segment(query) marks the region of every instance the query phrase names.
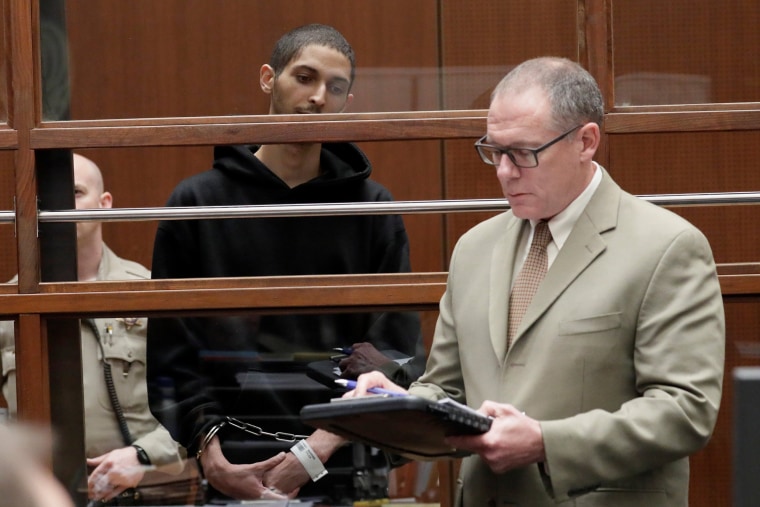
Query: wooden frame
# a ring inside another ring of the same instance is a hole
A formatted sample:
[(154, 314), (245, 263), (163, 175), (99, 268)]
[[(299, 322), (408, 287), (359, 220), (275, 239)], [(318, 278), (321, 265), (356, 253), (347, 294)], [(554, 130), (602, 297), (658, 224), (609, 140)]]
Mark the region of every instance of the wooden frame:
[[(0, 288), (0, 310), (3, 316), (17, 319), (23, 342), (18, 351), (19, 384), (24, 386), (19, 402), (20, 418), (43, 423), (55, 422), (56, 404), (47, 376), (66, 349), (49, 345), (47, 332), (48, 324), (62, 317), (106, 314), (166, 314), (180, 312), (221, 312), (246, 309), (316, 311), (388, 308), (435, 309), (445, 286), (445, 273), (328, 277), (81, 283), (45, 283), (41, 281), (37, 212), (37, 181), (35, 168), (36, 150), (109, 147), (212, 145), (216, 143), (298, 141), (432, 139), (474, 138), (482, 133), (486, 114), (484, 110), (347, 114), (325, 115), (316, 120), (290, 116), (175, 118), (57, 122), (41, 122), (38, 33), (39, 5), (27, 0), (6, 0), (3, 4), (5, 25), (5, 59), (7, 66), (8, 123), (0, 127), (0, 149), (15, 151), (15, 178), (18, 285)], [(606, 95), (605, 135), (631, 133), (760, 130), (760, 103), (692, 106), (614, 107), (611, 12), (613, 0), (577, 0), (578, 58), (597, 79)], [(739, 266), (721, 266), (721, 285), (725, 296), (760, 296), (760, 276), (757, 262)], [(60, 425), (81, 430), (74, 440), (82, 439), (82, 423), (62, 412)], [(449, 493), (443, 504), (448, 505), (453, 494), (453, 476), (445, 474), (441, 489)], [(609, 157), (606, 142), (599, 154), (603, 165)], [(76, 366), (76, 357), (67, 355), (63, 360)]]

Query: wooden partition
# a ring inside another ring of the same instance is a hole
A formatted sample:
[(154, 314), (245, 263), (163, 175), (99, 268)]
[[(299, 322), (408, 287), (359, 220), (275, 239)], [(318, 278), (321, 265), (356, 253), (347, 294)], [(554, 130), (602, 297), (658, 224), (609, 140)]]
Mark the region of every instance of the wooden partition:
[[(399, 201), (501, 197), (492, 171), (477, 160), (471, 143), (483, 134), (489, 93), (504, 72), (526, 58), (547, 54), (571, 57), (586, 66), (601, 84), (607, 101), (603, 146), (597, 158), (626, 190), (636, 194), (760, 191), (760, 100), (758, 74), (760, 7), (751, 2), (664, 2), (635, 0), (517, 1), (386, 0), (377, 3), (348, 0), (179, 0), (112, 2), (77, 0), (38, 3), (24, 0), (3, 0), (1, 31), (5, 57), (1, 63), (0, 129), (0, 209), (15, 210), (15, 223), (0, 224), (0, 277), (20, 276), (18, 285), (0, 287), (0, 316), (19, 319), (19, 412), (22, 419), (54, 423), (59, 428), (83, 430), (80, 416), (61, 407), (58, 377), (64, 365), (76, 364), (75, 331), (48, 335), (49, 327), (65, 328), (60, 319), (94, 315), (164, 315), (180, 312), (199, 312), (405, 308), (434, 310), (442, 292), (449, 253), (460, 234), (491, 213), (405, 215), (411, 240), (414, 275), (155, 282), (48, 283), (43, 276), (44, 261), (60, 253), (39, 239), (38, 197), (46, 191), (68, 191), (43, 178), (47, 150), (77, 150), (99, 163), (117, 207), (160, 207), (180, 179), (209, 168), (214, 144), (351, 140), (359, 143), (374, 164), (373, 177), (387, 186)], [(752, 233), (760, 207), (749, 205), (673, 208), (707, 233), (718, 261), (726, 309), (728, 342), (724, 401), (715, 435), (708, 447), (692, 459), (692, 506), (724, 505), (731, 494), (731, 368), (759, 364), (760, 248)], [(268, 103), (257, 87), (258, 71), (278, 35), (307, 21), (329, 23), (341, 30), (357, 51), (356, 101), (346, 113), (315, 118), (264, 116)], [(105, 239), (118, 254), (150, 266), (155, 221), (107, 223)], [(454, 463), (442, 463), (439, 493), (441, 505), (450, 505)], [(72, 461), (55, 454), (52, 460), (59, 476), (83, 461), (74, 451)], [(63, 70), (51, 65), (60, 54), (68, 55)], [(433, 322), (428, 318), (424, 328), (429, 345)]]

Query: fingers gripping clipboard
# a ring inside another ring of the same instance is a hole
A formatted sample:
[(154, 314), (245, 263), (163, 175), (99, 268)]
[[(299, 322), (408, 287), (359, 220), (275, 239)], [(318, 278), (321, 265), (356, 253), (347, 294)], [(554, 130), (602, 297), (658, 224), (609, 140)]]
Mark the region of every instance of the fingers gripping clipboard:
[(444, 437), (451, 435), (478, 434), (489, 431), (491, 419), (462, 404), (446, 399), (437, 402), (414, 396), (368, 396), (359, 398), (342, 399), (331, 402), (304, 406), (300, 413), (301, 420), (314, 427), (323, 429), (353, 441), (358, 441), (414, 460), (431, 460), (460, 457), (467, 454), (444, 444)]

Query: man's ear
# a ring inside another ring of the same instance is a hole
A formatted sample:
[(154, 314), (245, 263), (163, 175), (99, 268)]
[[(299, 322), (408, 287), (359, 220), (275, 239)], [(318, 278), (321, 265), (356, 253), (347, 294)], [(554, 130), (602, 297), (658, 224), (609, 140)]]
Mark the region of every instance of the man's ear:
[(112, 208), (113, 200), (112, 194), (111, 193), (107, 191), (100, 195), (100, 208)]
[(592, 160), (599, 146), (601, 139), (601, 135), (599, 127), (596, 123), (590, 122), (583, 126), (580, 130), (582, 145), (581, 157), (584, 159)]
[(271, 94), (274, 84), (275, 76), (275, 72), (273, 68), (267, 64), (263, 64), (260, 70), (260, 85), (263, 92), (267, 94)]

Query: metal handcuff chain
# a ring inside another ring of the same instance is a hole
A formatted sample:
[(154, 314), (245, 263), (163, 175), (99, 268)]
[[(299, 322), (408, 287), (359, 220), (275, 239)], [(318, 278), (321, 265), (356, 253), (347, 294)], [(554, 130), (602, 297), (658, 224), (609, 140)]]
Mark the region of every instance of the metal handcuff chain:
[(277, 432), (273, 433), (265, 431), (258, 426), (227, 416), (226, 417), (228, 424), (238, 429), (255, 436), (260, 436), (272, 438), (277, 441), (290, 442), (294, 442), (298, 440), (306, 439), (309, 435), (301, 435), (285, 432)]
[(225, 419), (212, 427), (205, 436), (200, 445), (196, 455), (198, 461), (208, 445), (213, 438), (225, 425), (229, 425), (248, 434), (259, 437), (268, 437), (280, 442), (294, 442), (306, 439), (309, 435), (302, 435), (286, 432), (277, 432), (273, 433), (264, 430), (260, 427), (226, 415)]

